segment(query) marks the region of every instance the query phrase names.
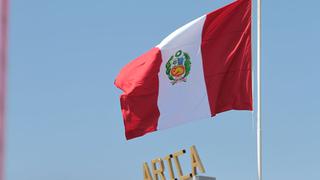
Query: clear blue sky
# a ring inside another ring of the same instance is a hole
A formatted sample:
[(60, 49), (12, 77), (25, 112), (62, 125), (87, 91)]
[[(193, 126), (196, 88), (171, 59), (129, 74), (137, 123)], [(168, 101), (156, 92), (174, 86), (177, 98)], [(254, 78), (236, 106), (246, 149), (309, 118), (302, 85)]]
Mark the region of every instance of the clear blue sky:
[[(155, 133), (130, 141), (125, 141), (123, 124), (119, 101), (120, 91), (113, 86), (114, 79), (122, 67), (130, 61), (157, 44), (168, 34), (189, 21), (226, 4), (232, 0), (200, 1), (164, 0), (160, 1), (142, 0), (138, 1), (108, 0), (83, 1), (75, 0), (30, 0), (26, 1), (12, 0), (10, 7), (10, 32), (9, 75), (6, 148), (6, 180), (137, 180), (142, 179), (142, 162), (166, 155), (180, 149), (196, 145), (207, 171), (207, 175), (215, 176), (220, 180), (256, 180), (256, 164), (255, 131), (251, 112), (227, 112), (213, 119), (208, 119), (188, 124), (175, 128)], [(266, 180), (287, 180), (320, 179), (320, 121), (319, 117), (320, 97), (320, 65), (319, 44), (320, 40), (319, 1), (263, 0), (263, 94), (264, 176)], [(183, 166), (189, 170), (189, 163)]]

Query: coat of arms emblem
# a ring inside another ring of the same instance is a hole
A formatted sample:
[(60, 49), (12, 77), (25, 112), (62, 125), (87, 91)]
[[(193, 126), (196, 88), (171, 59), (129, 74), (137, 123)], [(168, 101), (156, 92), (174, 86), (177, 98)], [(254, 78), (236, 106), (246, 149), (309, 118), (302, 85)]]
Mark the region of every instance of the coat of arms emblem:
[(186, 79), (190, 72), (191, 68), (191, 64), (190, 57), (187, 53), (182, 51), (183, 50), (178, 50), (175, 54), (171, 56), (166, 64), (166, 73), (168, 77), (171, 81), (172, 85), (173, 85), (179, 82), (186, 82), (187, 79)]

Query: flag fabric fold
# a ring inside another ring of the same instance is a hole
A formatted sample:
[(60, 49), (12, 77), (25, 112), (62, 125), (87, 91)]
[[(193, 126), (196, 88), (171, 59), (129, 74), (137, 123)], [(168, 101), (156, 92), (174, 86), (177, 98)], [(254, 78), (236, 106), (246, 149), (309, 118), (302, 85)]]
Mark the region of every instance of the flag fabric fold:
[(126, 134), (127, 139), (135, 138), (151, 132), (176, 126), (190, 121), (197, 120), (214, 116), (219, 113), (230, 110), (252, 110), (251, 43), (251, 0), (238, 0), (228, 5), (194, 20), (178, 29), (167, 37), (158, 45), (134, 60), (124, 67), (120, 72), (115, 81), (115, 85), (123, 91), (120, 99)]

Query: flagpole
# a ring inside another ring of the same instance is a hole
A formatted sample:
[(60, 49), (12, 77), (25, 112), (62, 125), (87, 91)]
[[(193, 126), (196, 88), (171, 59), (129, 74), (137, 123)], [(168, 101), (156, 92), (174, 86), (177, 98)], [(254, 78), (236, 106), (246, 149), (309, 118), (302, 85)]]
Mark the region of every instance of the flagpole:
[(257, 152), (258, 176), (258, 180), (262, 180), (262, 134), (261, 115), (261, 0), (257, 0)]
[(5, 156), (4, 153), (5, 147), (4, 149), (5, 139), (5, 105), (6, 81), (7, 49), (8, 48), (7, 44), (8, 32), (8, 6), (9, 0), (0, 0), (0, 21), (1, 25), (0, 34), (1, 37), (0, 42), (0, 102), (0, 154), (0, 180), (4, 180), (4, 160)]

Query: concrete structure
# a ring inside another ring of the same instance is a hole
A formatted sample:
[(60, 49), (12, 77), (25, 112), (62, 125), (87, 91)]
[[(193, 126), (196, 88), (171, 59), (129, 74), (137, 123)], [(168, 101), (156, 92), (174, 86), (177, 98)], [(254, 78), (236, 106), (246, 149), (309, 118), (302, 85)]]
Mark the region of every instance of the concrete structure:
[(193, 177), (187, 180), (216, 180), (216, 178), (214, 177), (198, 176), (194, 176), (196, 177)]

